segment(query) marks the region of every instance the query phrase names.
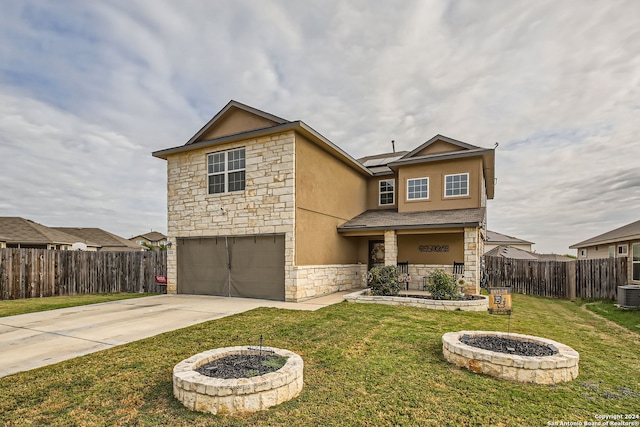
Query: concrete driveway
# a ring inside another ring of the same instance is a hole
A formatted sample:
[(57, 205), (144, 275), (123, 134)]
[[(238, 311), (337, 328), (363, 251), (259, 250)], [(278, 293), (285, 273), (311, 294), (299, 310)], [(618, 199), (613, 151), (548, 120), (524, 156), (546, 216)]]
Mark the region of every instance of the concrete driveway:
[(297, 310), (315, 310), (343, 300), (343, 295), (349, 292), (341, 292), (299, 303), (282, 302), (265, 300), (189, 295), (162, 295), (54, 310), (0, 318), (0, 377), (40, 367), (177, 329), (239, 313), (260, 307), (272, 307)]

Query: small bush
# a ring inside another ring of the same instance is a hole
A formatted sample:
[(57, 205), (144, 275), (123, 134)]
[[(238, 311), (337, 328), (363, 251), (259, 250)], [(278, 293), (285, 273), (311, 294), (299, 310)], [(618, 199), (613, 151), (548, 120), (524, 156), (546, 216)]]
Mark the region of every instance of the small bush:
[(398, 280), (399, 274), (396, 266), (378, 266), (380, 267), (375, 267), (370, 270), (367, 282), (372, 295), (381, 296), (397, 296), (401, 288), (401, 284)]
[(459, 299), (461, 295), (460, 294), (454, 276), (441, 269), (437, 269), (430, 275), (427, 287), (427, 291), (431, 293), (432, 298), (438, 300), (446, 300)]

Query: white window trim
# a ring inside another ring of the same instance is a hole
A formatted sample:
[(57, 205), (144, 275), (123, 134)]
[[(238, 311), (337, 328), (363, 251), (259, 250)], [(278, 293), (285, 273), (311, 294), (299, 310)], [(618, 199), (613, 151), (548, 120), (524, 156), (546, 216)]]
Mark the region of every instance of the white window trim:
[[(451, 198), (468, 197), (470, 193), (470, 184), (469, 173), (457, 173), (455, 174), (446, 174), (444, 175), (443, 186), (443, 194), (445, 198)], [(448, 177), (456, 176), (460, 176), (461, 175), (466, 175), (467, 177), (467, 183), (466, 194), (452, 195), (447, 195), (447, 190), (446, 186)]]
[[(245, 147), (238, 147), (232, 149), (207, 153), (206, 159), (207, 177), (207, 195), (213, 195), (222, 194), (234, 192), (235, 193), (243, 191), (246, 189), (246, 151)], [(245, 185), (243, 189), (230, 191), (229, 186), (230, 181), (229, 176), (230, 174), (245, 171)], [(244, 168), (232, 169), (229, 168), (229, 153), (234, 152), (244, 150), (245, 154), (244, 158), (245, 164)], [(209, 173), (209, 160), (211, 156), (222, 154), (224, 155), (224, 171)], [(209, 179), (215, 175), (224, 175), (224, 192), (214, 193), (210, 192)]]
[[(378, 181), (378, 206), (390, 206), (395, 205), (396, 195), (396, 186), (395, 179), (384, 179)], [(393, 183), (393, 188), (392, 192), (386, 191), (383, 193), (381, 190), (381, 186), (382, 182), (389, 182), (389, 181)], [(393, 194), (392, 195), (392, 203), (381, 203), (381, 198), (382, 194), (388, 194), (389, 193)]]
[(581, 249), (580, 248), (580, 252), (579, 256), (582, 258), (587, 258), (587, 249), (585, 248)]
[[(429, 177), (418, 177), (416, 178), (408, 178), (406, 184), (406, 199), (407, 201), (428, 200), (430, 197), (430, 181)], [(422, 197), (410, 198), (409, 195), (409, 182), (412, 181), (416, 181), (419, 180), (426, 180), (427, 191), (427, 195), (426, 197)]]
[(618, 245), (617, 248), (617, 255), (620, 257), (627, 257), (628, 255), (628, 245), (626, 244), (622, 245)]
[(610, 245), (608, 248), (608, 257), (610, 258), (614, 258), (616, 255), (616, 249), (615, 245)]

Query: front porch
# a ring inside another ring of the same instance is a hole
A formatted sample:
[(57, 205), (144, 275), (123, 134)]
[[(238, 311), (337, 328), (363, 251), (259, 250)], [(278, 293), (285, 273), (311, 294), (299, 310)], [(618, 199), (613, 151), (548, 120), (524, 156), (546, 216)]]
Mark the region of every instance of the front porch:
[[(448, 220), (458, 219), (460, 213), (455, 211), (451, 212), (421, 213), (424, 221), (433, 220), (437, 223), (421, 223), (417, 221), (415, 213), (407, 214), (385, 211), (374, 212), (368, 211), (338, 228), (340, 234), (350, 239), (358, 239), (359, 262), (366, 263), (368, 269), (381, 265), (399, 266), (412, 277), (408, 285), (408, 290), (421, 291), (425, 282), (434, 270), (441, 269), (453, 274), (457, 277), (463, 276), (467, 284), (467, 293), (480, 294), (480, 265), (484, 244), (483, 235), (484, 209), (473, 210), (475, 221), (464, 221), (456, 222)], [(454, 263), (462, 267), (460, 271), (454, 271)], [(382, 217), (386, 219), (387, 225), (378, 220)]]

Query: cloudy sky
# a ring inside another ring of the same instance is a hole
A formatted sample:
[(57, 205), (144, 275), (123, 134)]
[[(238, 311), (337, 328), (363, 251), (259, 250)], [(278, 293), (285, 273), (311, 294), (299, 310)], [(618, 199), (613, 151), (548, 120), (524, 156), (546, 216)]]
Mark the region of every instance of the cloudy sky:
[(535, 242), (537, 252), (567, 253), (570, 245), (640, 218), (640, 1), (592, 0), (515, 1), (511, 0), (418, 0), (412, 1), (326, 0), (311, 3), (294, 0), (174, 1), (167, 0), (77, 1), (0, 0), (0, 216), (22, 216), (50, 226), (100, 227), (128, 238), (152, 229), (166, 232), (166, 162), (152, 157), (150, 152), (183, 144), (232, 98), (289, 120), (302, 120), (356, 158), (389, 150), (393, 138), (398, 150), (410, 150), (438, 133), (476, 145), (490, 147), (499, 142), (496, 154), (497, 182), (495, 199), (489, 202), (489, 229)]

